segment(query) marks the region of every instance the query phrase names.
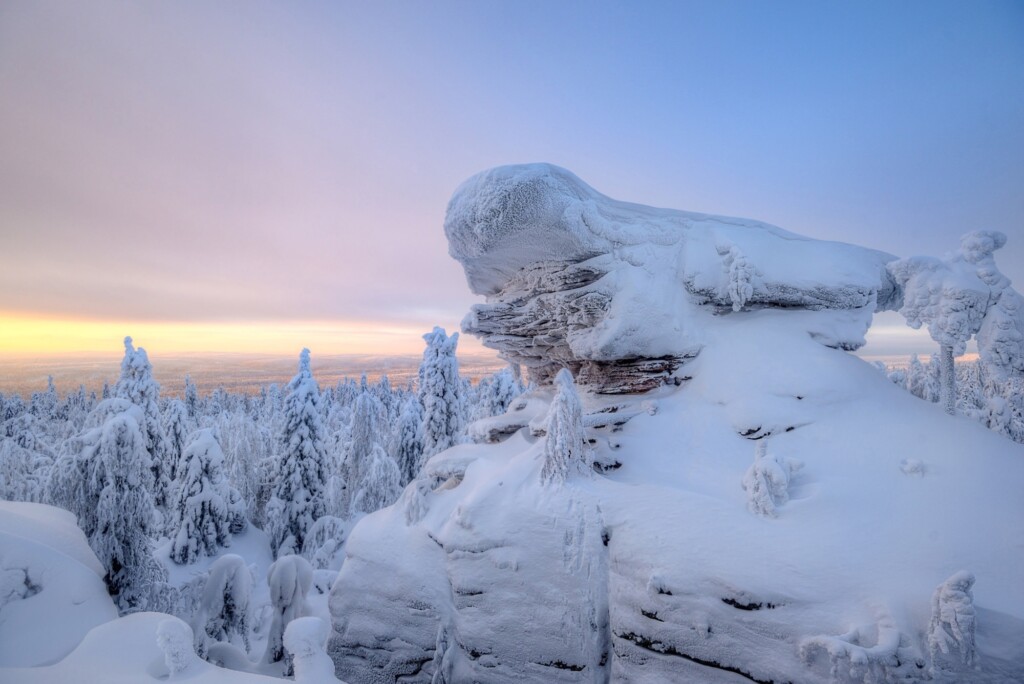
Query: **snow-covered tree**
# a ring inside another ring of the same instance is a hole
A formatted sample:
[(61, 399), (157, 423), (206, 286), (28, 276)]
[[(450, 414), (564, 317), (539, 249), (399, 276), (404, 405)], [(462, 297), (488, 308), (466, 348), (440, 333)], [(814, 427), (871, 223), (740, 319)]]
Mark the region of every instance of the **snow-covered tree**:
[(91, 457), (94, 467), (90, 468), (91, 488), (99, 491), (95, 512), (95, 527), (89, 536), (90, 545), (105, 569), (108, 588), (123, 611), (144, 610), (153, 591), (153, 584), (166, 580), (166, 572), (151, 556), (150, 539), (155, 521), (154, 505), (146, 484), (151, 477), (144, 433), (132, 411), (124, 411), (109, 418), (100, 429), (99, 441)]
[(289, 555), (281, 557), (270, 566), (267, 577), (273, 611), (273, 617), (264, 658), (265, 663), (281, 662), (286, 656), (283, 641), (283, 635), (289, 623), (293, 620), (307, 615), (306, 595), (312, 585), (313, 571), (309, 563), (302, 556)]
[(462, 386), (456, 355), (458, 333), (453, 333), (449, 338), (443, 328), (435, 327), (433, 331), (422, 336), (427, 344), (419, 370), (419, 396), (424, 415), (423, 430), (424, 457), (428, 458), (458, 443), (464, 433), (466, 408), (462, 396)]
[(432, 663), (433, 673), (430, 684), (455, 684), (461, 680), (458, 675), (462, 652), (454, 628), (446, 621), (442, 621), (439, 625), (435, 645), (435, 649)]
[(424, 478), (418, 478), (409, 484), (405, 489), (399, 501), (399, 505), (404, 513), (407, 525), (412, 525), (420, 521), (425, 515), (429, 507), (428, 499), (431, 492), (430, 482)]
[(1011, 374), (1024, 374), (1024, 301), (1019, 293), (1011, 287), (1011, 282), (996, 266), (993, 253), (1004, 246), (1007, 240), (1005, 234), (995, 231), (974, 231), (961, 238), (961, 254), (964, 260), (975, 268), (976, 274), (990, 289), (989, 307), (976, 337), (980, 357), (988, 373), (998, 380), (1006, 380)]
[(379, 427), (378, 401), (368, 392), (362, 392), (356, 401), (350, 436), (350, 446), (346, 458), (346, 478), (349, 495), (348, 508), (349, 515), (373, 512), (393, 503), (401, 493), (401, 474), (395, 460), (389, 456), (380, 442), (382, 432)]
[(555, 393), (547, 417), (547, 433), (544, 446), (544, 461), (541, 473), (541, 484), (553, 483), (557, 485), (565, 481), (571, 472), (581, 472), (587, 464), (586, 441), (582, 418), (582, 407), (570, 370), (563, 368), (557, 374), (554, 381)]
[(801, 464), (795, 460), (782, 458), (774, 454), (767, 454), (767, 438), (757, 442), (754, 462), (743, 476), (742, 486), (747, 494), (748, 509), (755, 514), (766, 517), (774, 517), (777, 513), (777, 508), (789, 501), (789, 486), (792, 473), (799, 469)]
[(718, 245), (717, 250), (722, 259), (727, 278), (726, 290), (732, 305), (732, 309), (736, 312), (741, 311), (752, 296), (754, 289), (753, 284), (755, 277), (759, 275), (758, 271), (736, 245)]
[(977, 657), (975, 638), (976, 613), (973, 601), (972, 589), (975, 579), (972, 573), (961, 570), (941, 584), (935, 591), (932, 598), (931, 618), (928, 630), (927, 641), (932, 660), (932, 674), (943, 671), (953, 671), (974, 665)]
[[(188, 442), (188, 438), (192, 431), (186, 404), (180, 400), (174, 399), (169, 402), (162, 414), (164, 432), (166, 439), (166, 447), (167, 475), (173, 486), (180, 476), (178, 471), (181, 460)], [(171, 498), (175, 496), (172, 491)]]
[(187, 411), (188, 418), (195, 421), (199, 412), (199, 401), (197, 387), (191, 380), (191, 376), (187, 375), (185, 377), (184, 401)]
[(914, 329), (927, 325), (930, 336), (940, 345), (941, 401), (946, 412), (954, 414), (956, 399), (954, 357), (962, 355), (970, 338), (977, 335), (980, 356), (998, 377), (1024, 373), (1024, 316), (1020, 295), (1010, 287), (1010, 282), (996, 267), (992, 253), (1007, 242), (1004, 234), (991, 231), (976, 231), (962, 237), (960, 252), (945, 261), (929, 257), (913, 257), (888, 263), (890, 273), (903, 290), (904, 302), (900, 312)]
[(326, 654), (326, 644), (330, 629), (326, 622), (318, 617), (300, 617), (291, 621), (285, 630), (283, 641), (285, 647), (292, 657), (295, 680), (298, 684), (320, 684), (343, 683), (335, 677), (333, 660)]
[(307, 534), (302, 552), (303, 557), (309, 560), (314, 569), (329, 569), (348, 534), (349, 524), (341, 518), (329, 515), (324, 515), (317, 520)]
[(243, 558), (232, 553), (219, 558), (211, 565), (206, 581), (200, 605), (195, 617), (194, 626), (197, 653), (206, 656), (209, 641), (231, 643), (247, 651), (250, 647), (249, 633), (251, 622), (252, 575)]
[(155, 505), (162, 511), (168, 506), (172, 482), (169, 476), (168, 450), (162, 425), (159, 407), (159, 385), (153, 378), (151, 365), (146, 352), (143, 348), (134, 348), (131, 336), (124, 339), (125, 355), (122, 362), (120, 376), (114, 389), (114, 396), (131, 402), (142, 409), (144, 417), (141, 426), (145, 439), (145, 449), (149, 456), (152, 473), (152, 495)]
[(325, 497), (327, 481), (327, 460), (323, 440), (323, 430), (319, 410), (319, 388), (311, 373), (309, 349), (303, 349), (300, 358), (298, 372), (288, 385), (288, 393), (285, 403), (281, 453), (276, 474), (276, 483), (268, 508), (268, 530), (275, 555), (301, 551), (307, 533), (317, 519), (326, 513)]
[(240, 496), (232, 490), (223, 473), (224, 456), (213, 429), (203, 429), (194, 433), (179, 465), (177, 496), (170, 512), (168, 530), (172, 539), (170, 554), (172, 560), (180, 564), (188, 564), (203, 556), (214, 556), (219, 549), (230, 545), (232, 524), (238, 525), (236, 518), (244, 518), (244, 507), (239, 511)]
[(911, 327), (916, 329), (926, 324), (933, 340), (940, 345), (940, 363), (942, 383), (942, 402), (944, 410), (950, 414), (955, 413), (955, 380), (954, 357), (964, 354), (968, 342), (981, 326), (988, 305), (989, 289), (974, 274), (955, 266), (954, 262), (946, 262), (930, 257), (913, 257), (889, 263), (888, 269), (904, 291), (904, 304), (900, 311)]
[(392, 443), (394, 447), (394, 458), (401, 474), (400, 483), (403, 487), (416, 478), (423, 464), (423, 440), (422, 436), (423, 418), (423, 411), (417, 396), (409, 396), (403, 403), (398, 418)]
[(157, 628), (156, 635), (157, 643), (164, 655), (165, 665), (168, 671), (168, 679), (172, 680), (177, 679), (177, 675), (186, 671), (192, 664), (198, 660), (193, 647), (193, 636), (191, 628), (179, 619), (174, 617), (161, 621)]
[(54, 454), (48, 445), (38, 434), (41, 429), (38, 418), (29, 412), (21, 412), (0, 425), (0, 499), (15, 501), (42, 501), (45, 497), (45, 485), (55, 458)]

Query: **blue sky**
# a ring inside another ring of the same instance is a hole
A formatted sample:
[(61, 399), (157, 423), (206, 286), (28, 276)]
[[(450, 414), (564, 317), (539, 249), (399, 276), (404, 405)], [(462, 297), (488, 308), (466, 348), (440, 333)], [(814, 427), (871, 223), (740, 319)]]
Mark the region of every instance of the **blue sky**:
[(438, 322), (453, 329), (473, 301), (459, 267), (448, 255), (441, 225), (447, 198), (462, 180), (485, 167), (543, 160), (565, 166), (607, 195), (635, 202), (760, 219), (809, 236), (857, 243), (898, 254), (944, 254), (970, 229), (1002, 229), (1011, 241), (996, 259), (1019, 287), (1024, 281), (1024, 6), (1019, 2), (440, 2), (307, 3), (227, 2), (14, 2), (0, 5), (0, 234), (0, 315), (51, 319), (226, 324), (294, 326), (335, 322), (351, 327), (423, 330)]

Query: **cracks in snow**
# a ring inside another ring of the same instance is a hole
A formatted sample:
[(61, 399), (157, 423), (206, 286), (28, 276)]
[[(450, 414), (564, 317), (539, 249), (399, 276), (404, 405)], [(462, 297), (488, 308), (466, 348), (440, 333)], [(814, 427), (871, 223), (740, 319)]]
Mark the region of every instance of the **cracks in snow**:
[(721, 598), (721, 601), (725, 604), (743, 611), (754, 611), (764, 609), (774, 609), (779, 605), (768, 602), (742, 602), (734, 598)]
[(26, 599), (37, 594), (42, 591), (42, 585), (32, 582), (28, 567), (12, 567), (3, 569), (0, 575), (0, 608), (13, 601)]
[(647, 651), (661, 655), (667, 655), (681, 658), (690, 662), (707, 667), (737, 674), (757, 684), (784, 684), (773, 680), (766, 680), (758, 679), (748, 672), (736, 667), (684, 653), (671, 645), (633, 632), (614, 633), (615, 637), (629, 642)]

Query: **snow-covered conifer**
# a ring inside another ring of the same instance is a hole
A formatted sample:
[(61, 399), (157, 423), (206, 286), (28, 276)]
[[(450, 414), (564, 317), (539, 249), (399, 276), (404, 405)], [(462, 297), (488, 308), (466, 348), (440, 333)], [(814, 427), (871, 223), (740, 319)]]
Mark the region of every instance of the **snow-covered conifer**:
[(427, 344), (419, 370), (419, 395), (424, 414), (423, 430), (424, 456), (428, 458), (456, 444), (461, 440), (465, 426), (465, 407), (462, 395), (462, 386), (456, 355), (458, 333), (447, 336), (443, 328), (435, 327), (433, 331), (422, 336)]
[(295, 680), (298, 684), (344, 684), (335, 677), (333, 660), (326, 654), (326, 646), (329, 630), (327, 623), (319, 617), (300, 617), (291, 621), (285, 630), (283, 641), (285, 647), (292, 657)]
[(586, 439), (583, 427), (581, 403), (570, 370), (563, 368), (557, 374), (554, 381), (556, 392), (549, 409), (547, 420), (547, 433), (544, 446), (544, 461), (541, 473), (541, 482), (559, 484), (565, 481), (571, 472), (581, 472), (586, 463)]
[(32, 415), (44, 420), (49, 420), (54, 417), (59, 398), (54, 383), (52, 374), (47, 377), (47, 390), (44, 392), (32, 394), (29, 410)]
[(928, 630), (927, 641), (932, 660), (932, 674), (943, 671), (955, 671), (963, 667), (974, 665), (977, 657), (975, 638), (976, 613), (973, 601), (972, 589), (975, 579), (972, 573), (960, 570), (940, 585), (933, 594), (932, 601), (931, 618)]
[(302, 549), (306, 533), (317, 519), (326, 513), (327, 457), (323, 441), (323, 430), (319, 410), (319, 389), (311, 373), (309, 349), (304, 349), (300, 355), (298, 374), (290, 381), (285, 403), (281, 453), (276, 474), (276, 483), (268, 508), (268, 530), (275, 556), (285, 552), (297, 552)]
[(393, 440), (394, 450), (394, 459), (398, 465), (401, 476), (400, 485), (404, 486), (416, 478), (423, 464), (423, 440), (422, 436), (423, 418), (423, 411), (417, 396), (409, 396), (403, 403), (397, 421)]
[(378, 402), (369, 392), (363, 392), (356, 401), (350, 437), (350, 446), (346, 459), (346, 478), (349, 495), (348, 510), (350, 515), (373, 512), (393, 503), (401, 493), (401, 474), (395, 460), (389, 456), (380, 442), (381, 434), (379, 427)]
[(196, 420), (199, 412), (199, 401), (197, 387), (192, 381), (190, 376), (186, 374), (185, 378), (184, 401), (187, 411), (188, 418), (192, 420)]
[(791, 459), (782, 459), (775, 455), (767, 453), (767, 440), (763, 439), (757, 442), (754, 462), (744, 475), (742, 485), (747, 494), (748, 509), (755, 514), (766, 517), (774, 517), (777, 513), (777, 508), (789, 500), (789, 487), (791, 474), (801, 467), (799, 463)]
[(172, 483), (169, 474), (166, 438), (162, 425), (159, 407), (159, 385), (153, 378), (151, 365), (146, 352), (143, 348), (134, 348), (131, 337), (124, 338), (125, 352), (121, 367), (121, 373), (114, 390), (114, 396), (127, 400), (140, 407), (143, 412), (143, 421), (141, 425), (145, 439), (145, 448), (149, 456), (152, 473), (152, 495), (155, 505), (162, 511), (168, 506)]
[(460, 681), (457, 677), (457, 667), (459, 663), (460, 649), (454, 630), (445, 620), (438, 627), (432, 664), (433, 670), (431, 684), (455, 684)]
[(727, 276), (727, 293), (731, 302), (733, 311), (741, 311), (752, 296), (754, 291), (753, 284), (754, 279), (758, 274), (757, 270), (749, 260), (739, 249), (736, 245), (719, 245), (717, 251), (723, 259), (723, 263)]
[(349, 524), (341, 518), (330, 515), (324, 515), (317, 520), (307, 534), (302, 552), (303, 557), (309, 560), (314, 569), (328, 569), (334, 560), (337, 553), (347, 536)]
[(270, 566), (267, 577), (273, 611), (273, 618), (268, 637), (267, 647), (263, 662), (270, 663), (280, 662), (285, 656), (283, 637), (286, 628), (292, 620), (307, 615), (306, 596), (312, 584), (313, 571), (309, 563), (302, 556), (290, 555), (281, 557)]
[(170, 556), (177, 564), (188, 564), (203, 556), (214, 556), (218, 549), (230, 545), (233, 517), (239, 514), (231, 508), (238, 499), (237, 493), (232, 495), (231, 488), (223, 473), (223, 453), (213, 429), (203, 429), (194, 433), (179, 465), (179, 482), (176, 499), (170, 512), (169, 531), (172, 541)]
[(209, 641), (231, 643), (248, 651), (250, 647), (249, 631), (251, 622), (252, 575), (243, 558), (233, 554), (226, 554), (218, 559), (211, 565), (194, 625), (197, 653), (206, 656)]
[[(186, 404), (180, 400), (174, 399), (168, 403), (163, 413), (163, 426), (166, 439), (166, 448), (167, 474), (173, 486), (180, 477), (178, 470), (191, 432)], [(175, 497), (172, 492), (171, 498)]]
[(185, 623), (177, 618), (169, 618), (159, 623), (156, 633), (157, 643), (164, 655), (165, 665), (168, 671), (168, 679), (172, 680), (177, 679), (178, 674), (186, 671), (192, 663), (196, 661), (197, 657), (193, 647), (193, 638), (192, 629)]
[(977, 275), (990, 289), (989, 307), (977, 335), (979, 355), (988, 373), (998, 380), (1004, 380), (1012, 374), (1024, 374), (1024, 301), (1019, 293), (1011, 287), (1011, 282), (996, 266), (993, 253), (1005, 245), (1007, 238), (1003, 233), (992, 231), (974, 231), (963, 236), (961, 240), (961, 254), (964, 260), (975, 267)]
[(963, 236), (959, 253), (945, 261), (928, 257), (913, 257), (892, 262), (886, 267), (903, 290), (904, 304), (900, 311), (913, 329), (926, 324), (931, 336), (940, 346), (942, 404), (947, 413), (955, 413), (956, 401), (954, 357), (964, 354), (967, 342), (976, 334), (981, 357), (995, 377), (1006, 378), (1010, 373), (1024, 373), (1024, 302), (996, 266), (992, 254), (1007, 242), (1004, 234), (992, 231), (976, 231)]
[(91, 469), (92, 489), (99, 489), (95, 528), (89, 537), (89, 543), (106, 571), (106, 582), (111, 593), (123, 611), (145, 609), (154, 584), (166, 579), (166, 571), (152, 558), (149, 538), (155, 521), (154, 505), (145, 482), (151, 477), (144, 433), (132, 412), (125, 411), (110, 418), (103, 424), (93, 458), (95, 467)]

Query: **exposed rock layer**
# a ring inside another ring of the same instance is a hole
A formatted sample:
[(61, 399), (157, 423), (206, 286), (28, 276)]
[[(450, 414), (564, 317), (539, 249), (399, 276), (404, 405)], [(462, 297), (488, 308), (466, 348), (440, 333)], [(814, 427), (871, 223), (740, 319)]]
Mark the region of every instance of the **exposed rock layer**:
[[(871, 312), (895, 307), (899, 295), (884, 268), (892, 256), (864, 248), (809, 239), (760, 222), (646, 207), (615, 201), (595, 191), (571, 173), (554, 166), (539, 164), (496, 168), (473, 177), (457, 190), (449, 205), (445, 226), (452, 256), (463, 264), (472, 291), (487, 296), (487, 303), (474, 306), (462, 326), (510, 361), (527, 367), (533, 380), (546, 383), (561, 367), (569, 367), (579, 380), (600, 392), (623, 393), (644, 391), (670, 380), (679, 366), (698, 352), (704, 340), (693, 322), (693, 310), (709, 307), (717, 312), (756, 308), (850, 309)], [(839, 340), (835, 346), (857, 348), (863, 339)]]

